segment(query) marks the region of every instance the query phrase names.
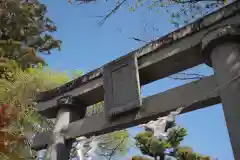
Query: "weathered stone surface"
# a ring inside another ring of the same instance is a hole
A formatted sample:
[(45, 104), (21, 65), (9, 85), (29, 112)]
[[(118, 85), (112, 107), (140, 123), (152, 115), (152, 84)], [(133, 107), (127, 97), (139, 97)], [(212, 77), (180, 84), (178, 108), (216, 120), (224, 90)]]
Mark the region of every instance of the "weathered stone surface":
[[(220, 98), (217, 91), (208, 96), (205, 100), (201, 98), (203, 97), (218, 86), (215, 80), (215, 76), (210, 76), (198, 81), (183, 85), (173, 89), (168, 90), (162, 93), (157, 94), (143, 99), (143, 106), (139, 110), (132, 112), (120, 117), (114, 121), (110, 121), (106, 119), (104, 113), (84, 118), (70, 124), (67, 129), (61, 132), (69, 138), (73, 138), (81, 136), (88, 136), (99, 135), (105, 133), (113, 132), (113, 131), (131, 127), (135, 125), (142, 124), (159, 117), (160, 116), (166, 116), (170, 111), (178, 109), (179, 107), (183, 107), (189, 105), (182, 113), (210, 106), (215, 104), (220, 103)], [(40, 137), (47, 137), (46, 135), (41, 136), (41, 135), (37, 135), (32, 146), (34, 148), (39, 148), (44, 147), (48, 140)], [(196, 100), (200, 100), (195, 103), (191, 103)]]
[(227, 41), (236, 42), (240, 42), (240, 20), (238, 20), (238, 23), (234, 24), (229, 24), (221, 26), (210, 31), (206, 34), (205, 35), (202, 40), (202, 55), (203, 53), (205, 63), (209, 65), (210, 66), (212, 66), (210, 56), (212, 52), (217, 46), (222, 44), (226, 42)]
[(217, 81), (219, 85), (223, 85), (222, 89), (220, 90), (220, 94), (223, 106), (224, 113), (228, 130), (229, 135), (235, 159), (236, 160), (240, 160), (240, 137), (239, 139), (240, 131), (239, 123), (240, 121), (240, 44), (235, 42), (236, 43), (230, 42), (226, 42), (222, 44), (217, 46), (216, 46), (211, 55), (212, 65), (214, 69)]
[(131, 54), (108, 64), (104, 67), (104, 91), (105, 116), (107, 117), (111, 117), (139, 107), (141, 106), (142, 100), (141, 102), (140, 91), (140, 86), (137, 60), (135, 54)]

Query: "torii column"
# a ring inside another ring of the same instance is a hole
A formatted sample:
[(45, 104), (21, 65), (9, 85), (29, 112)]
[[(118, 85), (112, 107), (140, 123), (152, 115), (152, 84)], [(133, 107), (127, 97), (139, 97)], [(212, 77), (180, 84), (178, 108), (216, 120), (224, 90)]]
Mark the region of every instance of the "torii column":
[(61, 130), (67, 127), (69, 123), (82, 118), (85, 116), (86, 111), (86, 107), (82, 105), (80, 101), (76, 99), (71, 96), (64, 96), (58, 100), (58, 105), (59, 109), (58, 110), (57, 117), (54, 129), (53, 130), (52, 140), (49, 145), (48, 148), (47, 157), (51, 160), (68, 160), (70, 155), (70, 151), (72, 146), (73, 140), (66, 140), (64, 135), (61, 134)]
[(207, 60), (207, 64), (213, 67), (215, 76), (216, 76), (216, 80), (221, 87), (219, 91), (223, 107), (224, 114), (226, 122), (234, 156), (235, 160), (240, 160), (240, 78), (237, 76), (240, 76), (240, 38), (238, 29), (239, 27), (235, 25), (229, 25), (218, 29), (213, 32), (209, 33), (206, 37), (204, 37), (202, 45), (203, 45), (204, 50), (203, 54), (208, 56)]

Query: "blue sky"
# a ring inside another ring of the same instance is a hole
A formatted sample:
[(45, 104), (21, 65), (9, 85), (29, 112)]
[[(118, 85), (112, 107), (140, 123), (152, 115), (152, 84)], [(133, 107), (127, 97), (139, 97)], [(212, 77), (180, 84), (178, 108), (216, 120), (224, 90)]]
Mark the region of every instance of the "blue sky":
[[(94, 5), (85, 5), (77, 6), (68, 4), (68, 0), (51, 1), (49, 0), (40, 0), (48, 6), (48, 14), (58, 26), (58, 32), (54, 35), (63, 41), (62, 52), (53, 52), (53, 55), (45, 57), (50, 67), (60, 71), (69, 71), (79, 69), (88, 72), (98, 67), (143, 45), (143, 44), (130, 39), (127, 37), (137, 37), (145, 40), (149, 40), (154, 36), (162, 36), (175, 28), (169, 22), (169, 17), (163, 10), (158, 13), (141, 8), (132, 14), (126, 5), (102, 26), (97, 25), (100, 19), (95, 17), (104, 15), (116, 5), (116, 1), (100, 2)], [(177, 118), (177, 123), (187, 128), (189, 134), (181, 144), (191, 146), (195, 151), (223, 160), (234, 160), (233, 156), (221, 105), (216, 105), (211, 107), (182, 115)], [(166, 78), (142, 87), (142, 92), (143, 96), (151, 95), (187, 83), (184, 81), (180, 81)], [(189, 72), (209, 75), (213, 74), (213, 70), (205, 65), (201, 65), (187, 71)], [(134, 148), (129, 151), (129, 155), (123, 159), (141, 153)], [(136, 134), (140, 129), (136, 127), (129, 129), (131, 135)], [(158, 28), (158, 32), (152, 31), (153, 27)]]

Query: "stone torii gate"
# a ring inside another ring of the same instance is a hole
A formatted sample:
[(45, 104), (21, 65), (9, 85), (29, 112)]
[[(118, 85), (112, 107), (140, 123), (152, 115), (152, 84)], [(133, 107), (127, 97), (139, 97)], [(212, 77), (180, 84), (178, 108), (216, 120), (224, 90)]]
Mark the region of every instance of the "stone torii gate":
[[(160, 116), (166, 116), (170, 111), (175, 110), (181, 107), (185, 107), (182, 113), (187, 112), (217, 104), (222, 103), (229, 135), (235, 159), (240, 160), (240, 82), (239, 78), (240, 74), (240, 7), (240, 1), (236, 1), (231, 4), (221, 9), (167, 35), (145, 46), (103, 66), (58, 88), (39, 94), (37, 109), (44, 116), (48, 118), (56, 118), (56, 122), (54, 131), (47, 131), (36, 135), (32, 144), (32, 148), (36, 150), (45, 149), (49, 144), (53, 149), (53, 153), (52, 160), (68, 160), (69, 152), (72, 143), (76, 137), (83, 136), (89, 137), (95, 135), (106, 133), (144, 123)], [(154, 81), (203, 63), (205, 63), (214, 68), (214, 75), (202, 79), (194, 82), (183, 85), (149, 97), (142, 98), (140, 92), (142, 86)], [(104, 100), (104, 104), (105, 112), (95, 116), (85, 117), (86, 107), (97, 103)]]

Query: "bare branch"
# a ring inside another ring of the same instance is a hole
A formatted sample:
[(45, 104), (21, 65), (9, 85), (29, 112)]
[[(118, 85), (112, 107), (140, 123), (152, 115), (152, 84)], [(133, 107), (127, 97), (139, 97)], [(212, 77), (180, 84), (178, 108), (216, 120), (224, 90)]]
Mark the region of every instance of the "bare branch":
[(198, 80), (203, 78), (197, 77), (188, 77), (184, 78), (172, 77), (171, 76), (169, 77), (168, 78), (176, 80)]
[(147, 41), (134, 37), (132, 37), (128, 38), (139, 42), (149, 43), (151, 42)]
[(195, 73), (186, 73), (182, 72), (184, 73), (176, 73), (180, 75), (180, 74), (190, 76), (197, 76), (203, 78), (207, 76)]
[[(75, 2), (79, 2), (79, 4), (87, 4), (92, 2), (96, 2), (96, 0), (75, 0)], [(73, 3), (72, 0), (68, 0), (71, 5)]]
[(111, 148), (101, 147), (105, 149), (103, 150), (108, 150), (111, 152), (109, 153), (101, 153), (98, 155), (103, 156), (107, 159), (110, 160), (111, 160), (113, 156), (116, 152), (118, 150), (124, 150), (121, 148), (119, 148), (128, 137), (126, 137), (122, 139), (116, 146), (117, 147)]
[(181, 78), (177, 77), (170, 76), (167, 78), (170, 78), (176, 80), (199, 80), (204, 78), (205, 77), (207, 76), (195, 73), (178, 73), (174, 75), (180, 75), (191, 76), (193, 77), (179, 77)]
[(109, 159), (107, 160), (111, 160), (112, 157), (120, 145), (124, 142), (126, 138), (123, 138), (125, 139), (121, 139), (123, 140), (114, 148), (110, 154)]
[(108, 18), (118, 10), (127, 0), (123, 0), (122, 2), (118, 4), (115, 8), (102, 19), (100, 23), (100, 26), (102, 26)]

